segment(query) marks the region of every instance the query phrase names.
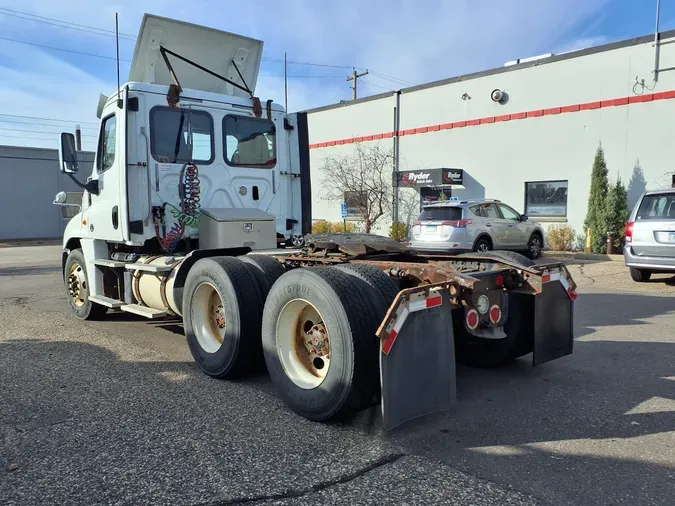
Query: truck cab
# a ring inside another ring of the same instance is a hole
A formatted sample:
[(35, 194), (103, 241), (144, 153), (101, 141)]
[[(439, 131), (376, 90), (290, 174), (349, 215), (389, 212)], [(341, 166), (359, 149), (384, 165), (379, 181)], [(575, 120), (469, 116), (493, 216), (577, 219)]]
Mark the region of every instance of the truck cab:
[[(241, 222), (242, 234), (225, 234), (218, 239), (220, 248), (247, 246), (253, 249), (276, 248), (278, 243), (298, 244), (311, 227), (307, 130), (306, 116), (302, 113), (289, 115), (281, 106), (270, 101), (262, 102), (254, 95), (263, 49), (261, 41), (174, 20), (146, 15), (141, 26), (128, 81), (109, 97), (101, 96), (97, 113), (101, 121), (94, 167), (85, 188), (80, 213), (70, 221), (63, 236), (66, 251), (77, 242), (91, 251), (90, 258), (99, 258), (103, 250), (107, 259), (111, 250), (156, 254), (184, 252), (199, 248), (200, 218)], [(69, 174), (78, 170), (72, 135), (62, 134), (60, 169)]]

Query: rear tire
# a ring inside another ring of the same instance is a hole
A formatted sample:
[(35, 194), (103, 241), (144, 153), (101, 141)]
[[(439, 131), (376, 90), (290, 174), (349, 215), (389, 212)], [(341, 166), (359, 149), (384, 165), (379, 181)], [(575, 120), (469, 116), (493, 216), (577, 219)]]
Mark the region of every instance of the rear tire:
[(256, 280), (243, 263), (235, 258), (227, 257), (214, 257), (198, 260), (189, 271), (184, 288), (183, 311), (184, 329), (190, 351), (195, 361), (202, 371), (211, 377), (226, 378), (240, 377), (254, 369), (255, 359), (260, 353), (261, 346), (260, 333), (260, 323), (262, 316), (262, 294)]
[(87, 272), (85, 258), (81, 249), (74, 249), (69, 254), (66, 261), (64, 275), (66, 292), (72, 311), (78, 319), (85, 320), (100, 320), (106, 315), (108, 308), (99, 304), (95, 303), (89, 299), (90, 292)]
[(630, 272), (631, 278), (636, 282), (646, 282), (650, 280), (652, 273), (647, 270), (631, 267)]
[(473, 251), (478, 252), (487, 252), (492, 250), (492, 244), (491, 240), (487, 237), (483, 236), (478, 238), (474, 244)]
[(263, 297), (263, 303), (273, 284), (285, 273), (285, 269), (282, 263), (272, 257), (264, 255), (246, 255), (238, 257), (246, 266), (251, 266), (250, 272), (257, 280), (261, 289)]
[[(372, 314), (365, 310), (369, 298), (377, 297), (377, 292), (364, 282), (358, 283), (353, 277), (339, 269), (321, 267), (295, 269), (281, 276), (269, 293), (263, 313), (262, 336), (265, 359), (272, 382), (286, 404), (298, 414), (311, 420), (322, 421), (347, 415), (369, 405), (377, 392), (378, 342), (374, 334), (379, 323)], [(318, 342), (305, 342), (315, 330), (320, 333)], [(318, 355), (327, 349), (329, 354)]]

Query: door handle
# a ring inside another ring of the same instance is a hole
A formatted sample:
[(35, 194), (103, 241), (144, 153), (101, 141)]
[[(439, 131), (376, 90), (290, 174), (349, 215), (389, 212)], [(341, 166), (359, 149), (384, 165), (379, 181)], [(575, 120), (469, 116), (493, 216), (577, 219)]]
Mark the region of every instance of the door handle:
[(118, 221), (119, 223), (118, 214), (118, 206), (114, 206), (112, 209), (112, 223), (115, 230), (119, 229), (118, 228)]
[(486, 227), (490, 227), (493, 225), (491, 223), (487, 223), (486, 226)]
[(510, 227), (511, 227), (515, 226), (512, 224), (507, 225)]

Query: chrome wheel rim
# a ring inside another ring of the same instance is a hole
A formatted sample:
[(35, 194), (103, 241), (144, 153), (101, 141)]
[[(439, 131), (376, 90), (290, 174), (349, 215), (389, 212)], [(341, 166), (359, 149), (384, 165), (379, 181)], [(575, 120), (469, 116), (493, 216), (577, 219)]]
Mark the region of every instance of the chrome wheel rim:
[(530, 248), (531, 255), (538, 256), (541, 250), (541, 240), (537, 237), (533, 237), (531, 241)]
[(484, 241), (483, 241), (479, 243), (478, 248), (477, 247), (478, 252), (485, 252), (489, 251), (489, 249), (488, 244)]

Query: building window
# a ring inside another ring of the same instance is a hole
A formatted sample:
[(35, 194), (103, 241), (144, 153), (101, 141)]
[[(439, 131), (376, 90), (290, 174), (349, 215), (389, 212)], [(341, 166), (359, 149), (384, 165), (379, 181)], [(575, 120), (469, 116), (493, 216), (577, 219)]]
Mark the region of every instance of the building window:
[[(153, 158), (160, 163), (186, 163), (190, 161), (190, 156), (188, 144), (188, 111), (183, 108), (174, 108), (158, 106), (152, 108), (150, 113), (151, 129), (151, 150)], [(197, 163), (209, 164), (213, 162), (214, 156), (213, 141), (213, 121), (211, 115), (203, 111), (191, 110), (190, 115), (190, 127), (192, 134), (192, 160)]]
[(276, 164), (275, 125), (271, 120), (229, 115), (223, 119), (223, 137), (225, 161), (229, 166), (239, 166), (263, 168), (273, 168)]
[(534, 218), (565, 218), (567, 214), (568, 181), (549, 181), (525, 182), (525, 214)]
[(366, 216), (368, 207), (367, 196), (367, 191), (346, 191), (344, 194), (344, 201), (347, 207), (347, 219), (362, 219)]
[(104, 119), (102, 124), (98, 150), (97, 163), (97, 171), (100, 173), (105, 171), (112, 167), (115, 159), (116, 133), (116, 117), (113, 115)]

